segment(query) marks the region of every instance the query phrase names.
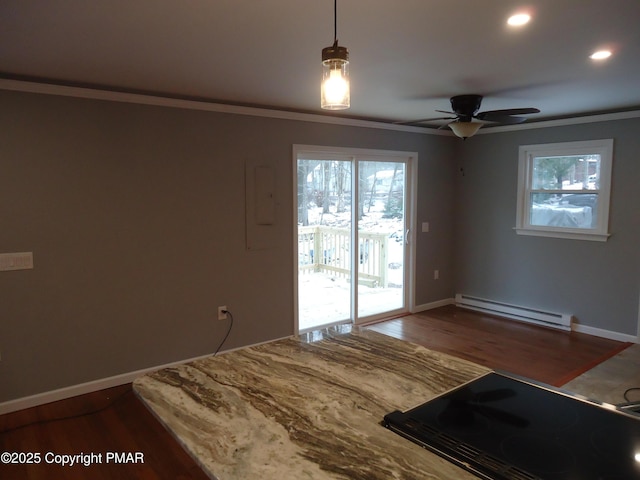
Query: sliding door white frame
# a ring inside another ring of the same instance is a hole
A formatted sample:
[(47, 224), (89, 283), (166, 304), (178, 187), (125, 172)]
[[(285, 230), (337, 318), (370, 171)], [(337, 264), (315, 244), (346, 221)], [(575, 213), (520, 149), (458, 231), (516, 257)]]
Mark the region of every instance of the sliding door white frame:
[[(414, 311), (415, 307), (415, 237), (417, 194), (417, 174), (418, 156), (417, 152), (394, 151), (293, 144), (292, 160), (292, 178), (293, 202), (292, 206), (293, 244), (293, 306), (294, 328), (295, 333), (299, 332), (298, 277), (298, 233), (297, 229), (298, 215), (298, 179), (297, 166), (300, 155), (308, 155), (314, 158), (351, 161), (354, 166), (353, 178), (358, 178), (358, 159), (367, 160), (373, 160), (378, 159), (386, 161), (390, 160), (403, 162), (406, 166), (405, 205), (404, 219), (408, 230), (405, 234), (404, 265), (405, 265), (404, 308), (394, 311), (366, 317), (365, 322), (369, 322), (387, 317), (391, 314), (399, 314)], [(352, 290), (351, 313), (351, 319), (358, 319), (357, 287)], [(352, 228), (352, 244), (357, 246), (357, 228)], [(355, 181), (354, 198), (358, 198), (357, 193), (358, 185)], [(357, 272), (358, 264), (352, 265), (352, 271)], [(352, 202), (352, 209), (357, 208), (357, 202)], [(352, 263), (357, 261), (355, 254), (352, 258)], [(356, 212), (352, 212), (353, 218), (357, 218)]]

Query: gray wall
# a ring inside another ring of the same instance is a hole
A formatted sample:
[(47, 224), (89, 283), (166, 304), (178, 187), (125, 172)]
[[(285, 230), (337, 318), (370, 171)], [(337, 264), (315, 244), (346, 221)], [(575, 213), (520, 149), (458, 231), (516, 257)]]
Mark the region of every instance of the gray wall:
[[(633, 119), (579, 125), (480, 135), (458, 144), (457, 161), (464, 174), (458, 172), (456, 202), (456, 292), (574, 315), (582, 325), (635, 336), (637, 332), (640, 283), (640, 119)], [(597, 139), (614, 138), (612, 191), (610, 213), (610, 238), (606, 243), (516, 235), (514, 230), (516, 215), (518, 149), (520, 145)]]
[[(455, 292), (572, 313), (585, 325), (635, 336), (637, 330), (640, 269), (640, 161), (640, 119), (483, 135), (467, 140), (402, 132), (23, 93), (0, 91), (0, 252), (34, 251), (35, 270), (0, 272), (0, 402), (210, 353), (216, 348), (226, 332), (226, 323), (214, 321), (216, 305), (226, 304), (234, 313), (235, 325), (225, 350), (293, 334), (293, 239), (292, 144), (308, 144), (419, 152), (417, 222), (430, 222), (430, 233), (416, 233), (416, 305), (452, 298)], [(518, 145), (585, 139), (615, 138), (613, 185), (610, 220), (612, 237), (605, 243), (518, 236), (514, 234)], [(277, 247), (265, 250), (245, 250), (245, 165), (246, 161), (270, 163), (277, 171)], [(434, 269), (440, 270), (440, 281), (433, 280)]]
[[(0, 91), (0, 252), (34, 251), (35, 270), (0, 272), (0, 402), (210, 353), (224, 337), (227, 324), (214, 320), (217, 305), (226, 305), (232, 310), (236, 324), (224, 348), (235, 348), (293, 334), (293, 241), (292, 144), (309, 144), (410, 151), (419, 151), (418, 222), (430, 221), (431, 233), (417, 236), (416, 304), (421, 305), (453, 295), (452, 253), (455, 163), (451, 162), (455, 139), (400, 132), (34, 94)], [(245, 161), (270, 163), (277, 171), (277, 248), (248, 252), (245, 247)], [(433, 281), (432, 269), (441, 270), (441, 280)]]

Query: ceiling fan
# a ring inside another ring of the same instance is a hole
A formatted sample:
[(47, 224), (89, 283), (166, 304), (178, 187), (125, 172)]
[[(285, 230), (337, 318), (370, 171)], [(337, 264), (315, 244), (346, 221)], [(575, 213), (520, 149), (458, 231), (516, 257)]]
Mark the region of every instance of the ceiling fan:
[[(442, 128), (449, 126), (456, 135), (464, 139), (473, 136), (485, 122), (491, 122), (503, 124), (516, 124), (524, 122), (527, 118), (518, 115), (539, 113), (541, 111), (536, 108), (519, 108), (485, 111), (479, 112), (483, 96), (475, 94), (453, 96), (450, 100), (453, 112), (438, 110), (435, 111), (451, 115), (445, 117), (429, 118), (411, 121), (412, 122), (400, 122), (406, 124), (417, 124), (429, 121), (444, 120), (453, 120), (438, 128)], [(479, 122), (473, 122), (474, 119), (479, 120)]]

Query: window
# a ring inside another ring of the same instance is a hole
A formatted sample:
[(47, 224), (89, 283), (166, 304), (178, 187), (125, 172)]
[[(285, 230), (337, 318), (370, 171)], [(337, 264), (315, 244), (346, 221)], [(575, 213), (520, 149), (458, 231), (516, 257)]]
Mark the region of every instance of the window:
[(608, 237), (608, 221), (613, 142), (612, 139), (522, 146), (519, 151), (518, 200), (516, 230), (518, 234), (601, 241), (606, 241)]

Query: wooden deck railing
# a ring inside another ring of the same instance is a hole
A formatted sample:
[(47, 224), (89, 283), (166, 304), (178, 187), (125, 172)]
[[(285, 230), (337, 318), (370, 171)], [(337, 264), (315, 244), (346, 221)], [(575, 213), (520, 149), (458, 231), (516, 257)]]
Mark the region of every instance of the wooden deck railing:
[[(303, 274), (313, 272), (325, 272), (344, 278), (350, 278), (350, 230), (321, 226), (299, 226), (298, 231), (299, 272)], [(388, 287), (387, 271), (388, 267), (387, 253), (388, 249), (388, 236), (383, 234), (359, 231), (358, 236), (358, 279), (359, 283), (371, 286)]]

